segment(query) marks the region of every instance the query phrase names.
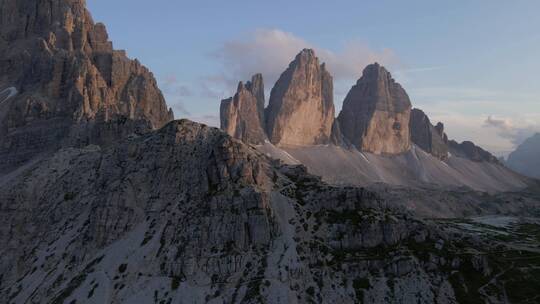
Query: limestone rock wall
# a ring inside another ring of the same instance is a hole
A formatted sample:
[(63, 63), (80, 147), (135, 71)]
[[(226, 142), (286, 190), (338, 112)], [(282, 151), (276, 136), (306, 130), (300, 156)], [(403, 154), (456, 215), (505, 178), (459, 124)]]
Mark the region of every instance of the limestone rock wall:
[(296, 56), (296, 57), (279, 79), (272, 89), (269, 104), (265, 112), (267, 134), (272, 143), (278, 145), (306, 145), (325, 144), (330, 142), (335, 112), (333, 101), (333, 86), (332, 77), (326, 69), (324, 64), (321, 65), (313, 50), (305, 49)]
[[(83, 0), (58, 0), (44, 1), (22, 0), (5, 0), (0, 2), (0, 91), (14, 87), (19, 94), (0, 104), (2, 114), (0, 118), (0, 169), (21, 163), (47, 149), (53, 150), (68, 142), (88, 142), (93, 128), (102, 128), (101, 124), (122, 117), (135, 121), (146, 121), (150, 129), (160, 128), (173, 117), (151, 72), (137, 61), (129, 59), (123, 51), (114, 50), (103, 24), (94, 22)], [(82, 132), (81, 125), (86, 125), (88, 132)], [(113, 135), (108, 141), (112, 141), (119, 136)]]
[(221, 129), (230, 135), (247, 143), (258, 144), (262, 144), (267, 139), (262, 122), (264, 118), (264, 90), (262, 82), (262, 76), (259, 74), (252, 77), (252, 82), (247, 82), (246, 85), (240, 82), (235, 96), (221, 101), (220, 113)]
[(411, 145), (409, 127), (411, 103), (405, 90), (394, 80), (386, 69), (378, 64), (372, 64), (365, 68), (362, 76), (348, 94), (344, 101), (343, 108), (338, 118), (343, 135), (348, 141), (360, 150), (380, 154), (398, 154), (408, 151)]

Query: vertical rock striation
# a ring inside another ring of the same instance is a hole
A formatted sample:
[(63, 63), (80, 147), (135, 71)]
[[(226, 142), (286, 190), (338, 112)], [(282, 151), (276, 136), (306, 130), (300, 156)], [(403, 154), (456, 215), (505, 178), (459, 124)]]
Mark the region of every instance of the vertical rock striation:
[(265, 112), (267, 134), (272, 144), (288, 146), (326, 144), (331, 141), (332, 129), (335, 112), (333, 101), (333, 82), (332, 77), (326, 69), (324, 64), (321, 65), (313, 50), (303, 49), (296, 57), (279, 79), (272, 90), (268, 107)]
[(411, 141), (425, 151), (442, 160), (448, 159), (448, 150), (446, 134), (444, 134), (444, 125), (440, 122), (435, 126), (432, 125), (427, 115), (422, 110), (416, 109), (411, 110), (410, 126), (411, 136)]
[(259, 115), (259, 119), (263, 124), (264, 122), (265, 97), (264, 90), (264, 84), (262, 74), (258, 73), (253, 76), (251, 80), (246, 83), (246, 88), (255, 96), (257, 103), (257, 110)]
[(220, 111), (221, 129), (225, 131), (230, 135), (247, 143), (258, 144), (264, 143), (267, 137), (264, 130), (262, 122), (264, 118), (264, 89), (261, 74), (254, 75), (251, 81), (246, 83), (246, 85), (240, 82), (235, 96), (221, 101)]
[(411, 103), (406, 92), (391, 76), (385, 68), (376, 63), (366, 67), (362, 76), (348, 94), (344, 102), (342, 110), (338, 118), (343, 136), (352, 144), (361, 150), (378, 154), (397, 154), (405, 152), (410, 149), (409, 123), (411, 107)]
[[(114, 50), (104, 25), (93, 21), (84, 0), (57, 0), (43, 1), (21, 0), (5, 0), (0, 2), (0, 92), (6, 88), (15, 88), (19, 94), (1, 104), (0, 127), (0, 168), (7, 165), (15, 165), (29, 159), (46, 149), (52, 149), (65, 145), (81, 145), (111, 142), (128, 133), (127, 128), (133, 131), (159, 128), (173, 118), (151, 72), (135, 60), (128, 59), (124, 51)], [(106, 134), (109, 138), (95, 138), (96, 134)]]

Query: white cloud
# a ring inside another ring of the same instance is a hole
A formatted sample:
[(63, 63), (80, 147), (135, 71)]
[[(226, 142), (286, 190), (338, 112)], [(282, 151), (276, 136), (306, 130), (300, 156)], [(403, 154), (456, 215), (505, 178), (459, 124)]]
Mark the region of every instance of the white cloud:
[(165, 78), (160, 80), (160, 87), (168, 104), (172, 107), (175, 114), (175, 116), (179, 116), (181, 118), (187, 115), (191, 115), (190, 112), (186, 106), (186, 99), (192, 96), (192, 92), (188, 85), (180, 83), (175, 75), (167, 75)]
[[(365, 66), (374, 62), (384, 65), (392, 72), (397, 81), (403, 84), (411, 97), (414, 106), (423, 109), (430, 117), (433, 122), (443, 122), (450, 137), (460, 141), (469, 140), (500, 156), (512, 151), (527, 134), (540, 130), (540, 110), (537, 96), (521, 95), (495, 89), (451, 86), (431, 87), (420, 87), (406, 81), (421, 73), (434, 73), (448, 67), (442, 66), (414, 67), (404, 66), (394, 52), (389, 49), (376, 50), (359, 41), (350, 41), (337, 49), (322, 48), (294, 34), (277, 29), (259, 29), (225, 42), (216, 50), (210, 54), (219, 64), (222, 70), (203, 78), (192, 88), (197, 96), (205, 100), (216, 100), (209, 115), (205, 113), (188, 115), (192, 119), (214, 126), (219, 126), (219, 118), (216, 114), (219, 110), (219, 101), (234, 94), (238, 81), (248, 80), (254, 73), (263, 73), (267, 94), (280, 75), (301, 49), (306, 48), (314, 49), (321, 62), (325, 62), (335, 81), (335, 103), (338, 111), (341, 106), (342, 100), (350, 88), (360, 76)], [(523, 108), (527, 108), (529, 113), (523, 114)]]
[(491, 116), (488, 116), (484, 123), (483, 127), (494, 129), (499, 137), (510, 140), (514, 147), (519, 145), (534, 134), (540, 131), (540, 124), (537, 122), (529, 123), (525, 120), (521, 120), (521, 123), (518, 125), (511, 120), (506, 118), (498, 119)]
[[(446, 87), (418, 87), (406, 88), (410, 95), (414, 106), (423, 109), (434, 123), (440, 121), (444, 123), (449, 137), (459, 141), (470, 140), (497, 155), (506, 155), (514, 150), (524, 139), (540, 129), (540, 109), (537, 97), (529, 94), (510, 92), (480, 87), (448, 86)], [(523, 113), (525, 108), (528, 113)]]
[(276, 29), (259, 29), (236, 39), (225, 42), (212, 56), (220, 61), (224, 69), (222, 76), (225, 84), (234, 88), (239, 80), (248, 80), (254, 73), (262, 73), (267, 89), (271, 88), (288, 65), (303, 48), (313, 48), (322, 62), (326, 62), (327, 68), (338, 82), (343, 80), (348, 81), (350, 87), (361, 75), (362, 70), (369, 64), (375, 62), (390, 66), (398, 64), (398, 58), (391, 49), (375, 50), (360, 42), (356, 41), (347, 42), (339, 51), (331, 50), (319, 47), (293, 34)]
[(383, 49), (379, 51), (374, 50), (360, 42), (354, 41), (346, 44), (341, 51), (335, 52), (328, 50), (315, 48), (323, 62), (326, 62), (329, 70), (336, 80), (341, 81), (339, 80), (351, 81), (351, 85), (360, 77), (363, 70), (366, 66), (372, 63), (377, 62), (388, 67), (398, 65), (399, 61), (394, 52), (390, 49)]

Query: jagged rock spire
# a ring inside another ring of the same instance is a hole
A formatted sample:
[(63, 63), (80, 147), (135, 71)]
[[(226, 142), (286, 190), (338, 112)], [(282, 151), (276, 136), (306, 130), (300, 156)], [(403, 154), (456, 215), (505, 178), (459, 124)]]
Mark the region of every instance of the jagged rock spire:
[(246, 89), (252, 93), (255, 97), (257, 101), (257, 109), (259, 116), (259, 120), (264, 123), (264, 114), (265, 102), (264, 85), (263, 78), (262, 74), (259, 73), (252, 76), (251, 81), (246, 82)]
[(262, 76), (258, 74), (253, 76), (251, 82), (248, 81), (245, 86), (242, 82), (239, 83), (236, 94), (230, 98), (222, 100), (220, 110), (221, 129), (225, 131), (230, 135), (247, 143), (258, 144), (262, 144), (267, 139), (262, 123), (264, 116), (264, 90)]
[(330, 142), (335, 112), (333, 101), (333, 82), (332, 77), (326, 69), (324, 64), (321, 65), (313, 50), (309, 49), (303, 49), (290, 64), (286, 71), (282, 74), (272, 90), (268, 107), (265, 112), (267, 134), (271, 142), (278, 145), (305, 145), (324, 144)]

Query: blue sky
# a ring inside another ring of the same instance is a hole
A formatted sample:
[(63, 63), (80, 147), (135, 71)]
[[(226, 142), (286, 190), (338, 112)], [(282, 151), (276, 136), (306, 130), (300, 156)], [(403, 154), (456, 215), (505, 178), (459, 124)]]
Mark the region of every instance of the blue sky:
[(177, 118), (184, 117), (216, 125), (220, 100), (232, 94), (237, 81), (247, 79), (253, 73), (262, 72), (267, 90), (302, 47), (313, 47), (335, 77), (335, 104), (340, 109), (345, 94), (360, 75), (363, 67), (374, 60), (386, 66), (409, 93), (414, 106), (423, 109), (435, 121), (443, 121), (450, 137), (459, 140), (472, 140), (497, 154), (505, 154), (525, 137), (540, 129), (540, 59), (540, 17), (540, 1), (502, 1), (498, 0), (472, 1), (262, 1), (190, 1), (156, 0), (152, 1), (130, 0), (87, 0), (95, 21), (106, 23), (114, 48), (127, 50), (130, 57), (137, 58), (152, 70)]

